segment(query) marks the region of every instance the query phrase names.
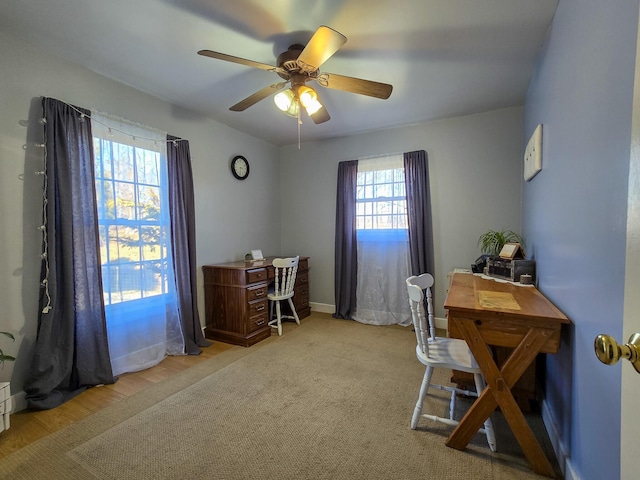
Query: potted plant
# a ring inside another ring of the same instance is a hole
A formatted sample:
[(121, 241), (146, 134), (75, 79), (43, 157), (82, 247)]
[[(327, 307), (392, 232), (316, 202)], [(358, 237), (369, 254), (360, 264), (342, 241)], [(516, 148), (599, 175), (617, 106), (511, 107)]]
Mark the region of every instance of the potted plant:
[[(5, 361), (15, 361), (15, 357), (8, 355), (4, 354), (3, 350), (1, 348), (0, 350), (0, 365), (3, 365)], [(11, 333), (2, 331), (0, 331), (0, 335), (3, 335), (10, 338), (13, 341), (15, 341), (15, 337)]]
[(519, 243), (524, 248), (524, 242), (521, 236), (511, 230), (500, 230), (498, 231), (490, 230), (480, 235), (477, 245), (480, 247), (483, 254), (491, 256), (497, 256), (500, 252), (506, 243)]

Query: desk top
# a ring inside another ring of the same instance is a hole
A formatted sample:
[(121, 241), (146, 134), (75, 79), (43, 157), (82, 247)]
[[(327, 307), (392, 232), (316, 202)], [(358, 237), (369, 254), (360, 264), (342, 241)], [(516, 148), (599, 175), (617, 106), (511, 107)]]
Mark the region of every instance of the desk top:
[[(237, 270), (249, 270), (261, 268), (271, 267), (274, 258), (290, 258), (285, 256), (270, 256), (260, 260), (245, 260), (215, 264), (205, 265), (202, 267), (208, 267), (223, 268)], [(309, 257), (303, 256), (299, 256), (299, 262), (303, 262), (304, 260), (308, 260)]]
[(458, 316), (466, 313), (471, 314), (476, 318), (484, 318), (497, 316), (546, 322), (551, 321), (555, 323), (567, 324), (571, 321), (545, 297), (542, 293), (532, 286), (521, 286), (506, 282), (502, 282), (478, 275), (463, 273), (455, 273), (443, 308)]

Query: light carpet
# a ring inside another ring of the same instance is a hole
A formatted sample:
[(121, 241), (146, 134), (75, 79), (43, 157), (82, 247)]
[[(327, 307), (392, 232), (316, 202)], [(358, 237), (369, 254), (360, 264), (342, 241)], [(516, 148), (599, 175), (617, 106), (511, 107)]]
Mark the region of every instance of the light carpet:
[[(274, 336), (249, 348), (235, 347), (179, 374), (24, 448), (0, 461), (0, 479), (98, 479), (102, 480), (219, 479), (493, 479), (502, 480), (543, 478), (533, 473), (499, 411), (493, 414), (497, 437), (498, 453), (490, 452), (484, 435), (478, 434), (464, 452), (451, 449), (443, 444), (452, 427), (423, 420), (417, 430), (410, 430), (409, 423), (424, 370), (415, 357), (415, 336), (411, 328), (370, 326), (316, 314), (303, 320), (301, 326), (286, 322), (283, 337)], [(526, 415), (547, 455), (554, 456), (539, 415)], [(448, 406), (446, 396), (429, 396), (429, 409), (437, 408), (445, 416)], [(446, 383), (450, 372), (441, 372), (435, 380)], [(466, 408), (464, 399), (458, 408)]]

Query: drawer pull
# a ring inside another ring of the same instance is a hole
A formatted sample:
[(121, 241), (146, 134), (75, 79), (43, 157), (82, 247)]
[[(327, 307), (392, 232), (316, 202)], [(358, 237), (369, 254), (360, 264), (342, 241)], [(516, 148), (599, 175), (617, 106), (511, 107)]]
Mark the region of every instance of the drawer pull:
[(261, 305), (255, 308), (256, 311), (260, 312), (264, 310), (265, 310), (265, 305)]
[(266, 320), (262, 319), (258, 321), (257, 320), (256, 325), (260, 326), (264, 324), (266, 322), (264, 321)]
[(259, 290), (255, 292), (255, 296), (257, 297), (259, 296), (263, 296), (265, 292), (263, 291), (265, 290)]

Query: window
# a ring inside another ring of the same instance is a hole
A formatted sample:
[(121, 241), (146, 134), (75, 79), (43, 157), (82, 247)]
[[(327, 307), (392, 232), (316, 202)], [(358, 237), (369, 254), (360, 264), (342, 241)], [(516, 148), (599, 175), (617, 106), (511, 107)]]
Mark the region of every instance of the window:
[(177, 302), (172, 256), (168, 194), (166, 134), (102, 114), (92, 112), (92, 125), (95, 163), (94, 169), (97, 203), (103, 290), (110, 357), (114, 375), (145, 369), (157, 364), (168, 354), (184, 354), (184, 345)]
[(420, 273), (433, 271), (433, 243), (430, 213), (429, 182), (426, 151), (421, 150), (400, 154), (340, 162), (338, 168), (335, 259), (336, 269), (336, 316), (357, 320), (365, 323), (384, 324), (398, 323), (403, 325), (411, 322), (405, 281), (411, 272)]
[(362, 171), (359, 164), (357, 179), (356, 202), (356, 228), (360, 230), (407, 229), (408, 224), (404, 172), (403, 166), (392, 168), (385, 168), (378, 170), (366, 170)]
[(357, 255), (358, 261), (356, 285), (356, 306), (352, 319), (365, 323), (376, 324), (407, 324), (410, 320), (406, 291), (405, 280), (409, 275), (409, 249), (407, 204), (403, 154), (358, 160), (358, 171), (356, 181), (356, 209)]
[(167, 245), (169, 234), (169, 219), (167, 213), (166, 164), (160, 161), (160, 152), (116, 142), (112, 140), (94, 137), (95, 171), (100, 237), (101, 242), (100, 249), (103, 272), (104, 297), (106, 305), (164, 294), (168, 292), (167, 279)]

